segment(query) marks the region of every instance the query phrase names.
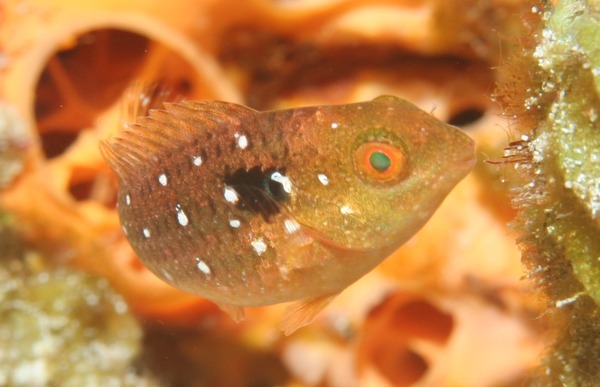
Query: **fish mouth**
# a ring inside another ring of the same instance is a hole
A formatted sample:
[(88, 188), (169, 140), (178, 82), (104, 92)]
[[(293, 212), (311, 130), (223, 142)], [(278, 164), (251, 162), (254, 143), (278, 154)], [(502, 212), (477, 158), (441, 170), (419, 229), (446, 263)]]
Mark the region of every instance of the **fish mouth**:
[(473, 169), (476, 164), (478, 160), (477, 156), (473, 150), (473, 153), (459, 160), (459, 163), (465, 167), (465, 169), (469, 170)]
[[(446, 172), (439, 175), (435, 181), (437, 184), (446, 186), (446, 194), (449, 192), (462, 180), (471, 172), (477, 163), (477, 157), (473, 154), (467, 155), (459, 159), (455, 159), (450, 162), (451, 167), (448, 168)], [(436, 186), (435, 182), (432, 186)]]
[(467, 152), (462, 153), (461, 157), (457, 157), (455, 160), (456, 164), (462, 167), (463, 170), (469, 171), (474, 168), (478, 160), (476, 153), (476, 148), (474, 140), (470, 137), (465, 134), (469, 142), (464, 146), (468, 148)]

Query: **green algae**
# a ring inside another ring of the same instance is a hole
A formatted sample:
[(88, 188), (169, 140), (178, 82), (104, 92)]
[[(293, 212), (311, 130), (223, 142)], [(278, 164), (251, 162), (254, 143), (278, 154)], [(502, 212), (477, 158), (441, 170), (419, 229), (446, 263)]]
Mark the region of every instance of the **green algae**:
[(0, 215), (0, 386), (90, 386), (99, 385), (144, 386), (155, 385), (150, 378), (139, 374), (133, 364), (141, 348), (142, 330), (121, 296), (113, 291), (106, 280), (64, 267), (48, 267), (37, 251), (27, 248), (13, 229), (13, 220), (5, 214)]
[(525, 134), (507, 150), (506, 160), (513, 163), (520, 174), (521, 183), (514, 200), (519, 212), (516, 223), (522, 231), (520, 242), (523, 253), (523, 260), (534, 282), (545, 297), (548, 308), (544, 314), (553, 329), (554, 343), (547, 351), (539, 371), (531, 381), (531, 385), (594, 385), (600, 378), (600, 57), (600, 1), (570, 0), (558, 2), (555, 7), (548, 5), (532, 7), (533, 13), (539, 15), (538, 29), (532, 33), (531, 42), (515, 65), (510, 66), (510, 71), (522, 72), (511, 76), (513, 84), (504, 87), (503, 101), (509, 101), (511, 88), (515, 91), (509, 109), (516, 119), (515, 124)]
[(25, 162), (26, 150), (27, 146), (33, 142), (28, 135), (24, 121), (13, 108), (0, 100), (0, 188), (7, 186), (11, 181), (23, 171)]
[(548, 78), (543, 86), (555, 89), (555, 99), (549, 107), (547, 124), (553, 150), (556, 155), (558, 166), (563, 177), (565, 186), (573, 192), (592, 218), (598, 221), (600, 216), (600, 139), (599, 132), (600, 103), (599, 99), (600, 85), (600, 13), (589, 5), (595, 3), (599, 6), (600, 2), (570, 1), (561, 1), (548, 17), (547, 26), (542, 32), (542, 38), (534, 53), (534, 57), (538, 59), (538, 64), (547, 74)]
[(571, 262), (575, 274), (589, 296), (593, 298), (596, 304), (600, 303), (600, 122), (600, 101), (598, 97), (600, 90), (600, 38), (599, 13), (588, 6), (588, 1), (560, 1), (556, 8), (546, 13), (546, 27), (542, 30), (541, 39), (534, 52), (538, 65), (547, 77), (540, 85), (542, 92), (550, 91), (554, 97), (546, 110), (547, 114), (537, 127), (530, 145), (535, 161), (539, 162), (548, 184), (546, 185), (555, 201), (549, 200), (551, 211), (547, 211), (546, 230), (564, 249), (565, 258)]

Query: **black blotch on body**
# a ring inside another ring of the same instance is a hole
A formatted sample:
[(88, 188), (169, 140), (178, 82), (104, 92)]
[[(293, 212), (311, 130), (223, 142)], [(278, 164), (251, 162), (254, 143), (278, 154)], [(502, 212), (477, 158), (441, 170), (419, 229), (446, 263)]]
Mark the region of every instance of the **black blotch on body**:
[(238, 208), (260, 215), (268, 222), (273, 216), (281, 212), (280, 204), (288, 200), (289, 196), (281, 183), (272, 179), (273, 174), (278, 173), (285, 176), (285, 169), (271, 167), (266, 169), (257, 166), (250, 169), (239, 169), (225, 177), (224, 183), (236, 190), (239, 200), (237, 204)]

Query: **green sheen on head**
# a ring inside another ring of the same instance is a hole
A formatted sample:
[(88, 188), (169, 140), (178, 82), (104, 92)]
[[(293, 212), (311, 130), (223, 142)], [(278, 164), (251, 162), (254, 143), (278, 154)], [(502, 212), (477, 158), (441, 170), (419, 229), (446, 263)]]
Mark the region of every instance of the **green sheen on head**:
[(288, 173), (295, 185), (295, 193), (289, 205), (291, 212), (301, 224), (314, 230), (330, 240), (333, 245), (354, 249), (384, 249), (393, 250), (415, 233), (430, 217), (453, 187), (469, 172), (475, 163), (474, 142), (458, 128), (445, 124), (407, 101), (391, 96), (382, 96), (368, 102), (354, 104), (301, 109), (291, 119), (290, 126), (296, 127), (294, 136), (289, 139), (292, 155)]

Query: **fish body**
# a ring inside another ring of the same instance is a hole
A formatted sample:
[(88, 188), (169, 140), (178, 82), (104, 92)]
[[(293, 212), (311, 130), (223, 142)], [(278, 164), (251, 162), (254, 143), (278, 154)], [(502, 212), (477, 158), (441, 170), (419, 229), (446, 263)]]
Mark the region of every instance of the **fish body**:
[(287, 333), (305, 324), (338, 293), (372, 269), (420, 229), (454, 186), (469, 172), (475, 163), (474, 142), (458, 129), (441, 122), (403, 99), (383, 95), (369, 102), (340, 105), (307, 107), (261, 112), (236, 104), (213, 101), (167, 103), (164, 110), (154, 110), (101, 147), (103, 155), (119, 179), (118, 210), (124, 232), (139, 257), (152, 272), (177, 288), (210, 299), (238, 317), (242, 316), (242, 307), (298, 301), (283, 322)]

